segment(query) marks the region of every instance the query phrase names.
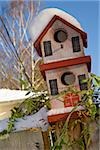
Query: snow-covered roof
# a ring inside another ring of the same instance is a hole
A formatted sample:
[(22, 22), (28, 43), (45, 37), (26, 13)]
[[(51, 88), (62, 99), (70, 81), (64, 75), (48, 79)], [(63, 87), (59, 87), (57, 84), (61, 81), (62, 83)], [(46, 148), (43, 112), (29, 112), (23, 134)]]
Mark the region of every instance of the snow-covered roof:
[(33, 42), (35, 42), (39, 36), (45, 28), (52, 18), (56, 15), (62, 18), (74, 26), (78, 28), (83, 31), (83, 30), (80, 24), (76, 19), (76, 18), (72, 16), (66, 12), (57, 8), (47, 8), (43, 10), (39, 12), (39, 13), (33, 20), (30, 24), (29, 27), (30, 36), (31, 36)]
[(33, 95), (33, 93), (31, 93), (27, 95), (25, 95), (29, 92), (28, 91), (20, 90), (16, 90), (4, 89), (0, 89), (0, 103), (10, 102), (13, 101), (17, 101), (26, 99)]

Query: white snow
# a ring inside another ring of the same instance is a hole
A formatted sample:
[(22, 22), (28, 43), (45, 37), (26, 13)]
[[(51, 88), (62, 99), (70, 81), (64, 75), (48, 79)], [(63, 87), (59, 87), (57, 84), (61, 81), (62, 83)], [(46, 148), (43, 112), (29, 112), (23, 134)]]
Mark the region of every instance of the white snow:
[[(47, 92), (41, 92), (33, 93), (35, 92), (30, 92), (30, 94), (26, 95), (28, 92), (29, 91), (19, 90), (2, 89), (0, 89), (0, 132), (4, 130), (6, 128), (8, 123), (8, 119), (7, 119), (10, 115), (11, 111), (10, 113), (11, 108), (13, 108), (14, 107), (13, 103), (14, 103), (16, 107), (17, 103), (19, 103), (28, 98), (32, 96), (32, 97), (36, 97), (42, 94), (43, 93), (47, 94), (45, 93)], [(42, 128), (42, 131), (46, 131), (48, 127), (47, 112), (46, 108), (44, 107), (40, 109), (36, 114), (29, 116), (24, 117), (24, 119), (21, 118), (17, 119), (17, 121), (15, 125), (15, 129), (17, 129), (14, 131), (18, 131), (25, 130), (31, 128)]]
[(47, 94), (47, 91), (43, 92), (45, 91), (41, 92), (43, 91), (39, 92), (35, 93), (36, 92), (30, 92), (27, 96), (26, 94), (30, 91), (24, 90), (18, 90), (4, 89), (0, 89), (0, 120), (5, 119), (3, 118), (7, 118), (11, 115), (11, 111), (9, 110), (14, 109), (12, 108), (18, 105), (24, 101), (26, 99), (30, 97), (34, 97), (32, 98), (40, 96), (42, 94)]
[(80, 24), (76, 19), (76, 18), (72, 16), (66, 12), (57, 8), (47, 8), (43, 10), (39, 12), (39, 13), (32, 21), (29, 26), (29, 31), (33, 42), (35, 42), (41, 33), (45, 28), (51, 19), (56, 15), (64, 19), (68, 22), (70, 23), (81, 30), (83, 30)]
[[(44, 131), (45, 131), (47, 130), (49, 125), (48, 122), (47, 115), (47, 111), (45, 107), (42, 107), (38, 112), (34, 114), (29, 116), (25, 116), (24, 118), (18, 118), (15, 123), (15, 128), (14, 132), (26, 130), (32, 128), (41, 128), (43, 132)], [(0, 132), (2, 132), (5, 128), (6, 130), (8, 122), (9, 120), (7, 119), (3, 119), (5, 120), (1, 120), (0, 123)]]
[(32, 91), (30, 94), (26, 95), (28, 92), (29, 91), (20, 90), (16, 90), (4, 89), (0, 89), (0, 103), (10, 102), (13, 101), (17, 101), (26, 99), (33, 95)]
[[(64, 108), (52, 109), (49, 111), (48, 112), (48, 116), (50, 116), (60, 114), (68, 113), (72, 111), (74, 107), (68, 107)], [(75, 111), (84, 110), (84, 107), (80, 106), (78, 106), (75, 110)]]
[(32, 91), (30, 94), (26, 95), (28, 92), (29, 91), (17, 90), (4, 89), (0, 89), (0, 120), (1, 120), (10, 116), (11, 112), (10, 110), (14, 108), (13, 107), (17, 106), (18, 105), (24, 101), (26, 99), (33, 95)]

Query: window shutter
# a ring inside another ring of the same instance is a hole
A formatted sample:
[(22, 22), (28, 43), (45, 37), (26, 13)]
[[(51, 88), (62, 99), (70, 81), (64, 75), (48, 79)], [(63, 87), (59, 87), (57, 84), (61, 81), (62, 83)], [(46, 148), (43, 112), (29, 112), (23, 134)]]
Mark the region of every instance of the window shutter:
[(51, 95), (57, 95), (58, 93), (58, 92), (57, 79), (52, 79), (54, 80), (49, 80), (50, 87), (51, 93)]
[(81, 51), (80, 46), (79, 36), (75, 37), (72, 37), (72, 40), (73, 52), (77, 52)]
[(49, 56), (53, 54), (52, 53), (51, 41), (45, 41), (43, 42), (44, 48), (44, 50), (45, 56)]
[(80, 90), (87, 90), (88, 89), (87, 82), (83, 82), (86, 78), (85, 74), (80, 75), (78, 76), (80, 88)]

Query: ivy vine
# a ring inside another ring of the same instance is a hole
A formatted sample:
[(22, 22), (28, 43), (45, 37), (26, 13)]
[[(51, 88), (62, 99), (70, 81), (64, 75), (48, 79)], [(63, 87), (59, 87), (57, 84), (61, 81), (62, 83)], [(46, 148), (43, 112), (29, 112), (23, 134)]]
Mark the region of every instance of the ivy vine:
[[(90, 127), (91, 123), (97, 120), (98, 120), (100, 111), (99, 110), (100, 107), (96, 107), (95, 101), (94, 103), (93, 101), (95, 90), (99, 89), (98, 90), (98, 97), (100, 94), (100, 90), (99, 92), (100, 84), (100, 77), (97, 76), (93, 74), (91, 74), (89, 78), (89, 79), (83, 81), (83, 82), (87, 82), (88, 86), (88, 90), (79, 91), (72, 86), (68, 87), (66, 91), (60, 93), (59, 98), (64, 96), (67, 93), (72, 93), (79, 94), (81, 98), (81, 100), (73, 109), (69, 114), (69, 115), (66, 120), (61, 131), (61, 133), (59, 137), (54, 144), (54, 146), (50, 149), (55, 150), (62, 150), (63, 146), (66, 146), (66, 149), (71, 150), (75, 148), (77, 146), (79, 149), (84, 150), (88, 150), (91, 140), (92, 135), (94, 131), (93, 128)], [(69, 133), (69, 129), (73, 129), (73, 128), (78, 125), (76, 124), (80, 124), (81, 130), (81, 136), (77, 139), (72, 139)], [(70, 123), (71, 117), (79, 105), (84, 107), (84, 110), (82, 111), (78, 111), (78, 117), (72, 120), (72, 123)], [(99, 100), (99, 105), (100, 103), (100, 98)]]

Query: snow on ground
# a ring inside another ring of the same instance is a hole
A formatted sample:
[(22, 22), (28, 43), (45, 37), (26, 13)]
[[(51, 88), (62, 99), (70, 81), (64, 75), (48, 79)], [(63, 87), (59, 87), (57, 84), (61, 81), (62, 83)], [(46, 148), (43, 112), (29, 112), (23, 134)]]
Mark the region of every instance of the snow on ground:
[[(45, 92), (40, 92), (36, 93), (30, 92), (27, 96), (26, 94), (30, 91), (18, 90), (2, 89), (0, 89), (0, 132), (4, 130), (7, 126), (8, 122), (8, 119), (6, 119), (10, 116), (11, 112), (10, 110), (15, 106), (18, 105), (16, 104), (23, 101), (21, 100), (24, 100), (32, 96), (32, 97), (36, 97), (40, 95)], [(44, 107), (40, 109), (40, 111), (33, 115), (24, 117), (24, 119), (20, 118), (17, 121), (15, 125), (16, 131), (19, 131), (27, 129), (34, 127), (35, 129), (35, 127), (38, 128), (36, 127), (42, 128), (43, 131), (46, 131), (48, 127), (47, 115), (47, 111), (45, 107)]]
[[(47, 130), (49, 125), (48, 122), (47, 115), (47, 111), (45, 107), (42, 107), (38, 112), (34, 114), (29, 116), (25, 116), (24, 118), (18, 118), (15, 123), (15, 128), (14, 132), (19, 131), (28, 130), (26, 129), (35, 128), (42, 128), (42, 131), (46, 131)], [(6, 130), (7, 126), (9, 119), (7, 118), (0, 121), (0, 132), (2, 132), (5, 128)]]
[(41, 33), (45, 28), (49, 22), (55, 15), (59, 16), (64, 19), (68, 22), (70, 23), (81, 30), (83, 30), (80, 24), (76, 19), (76, 18), (72, 16), (66, 12), (57, 8), (48, 8), (46, 9), (45, 9), (41, 11), (40, 12), (33, 20), (29, 26), (29, 31), (33, 42), (35, 42)]

